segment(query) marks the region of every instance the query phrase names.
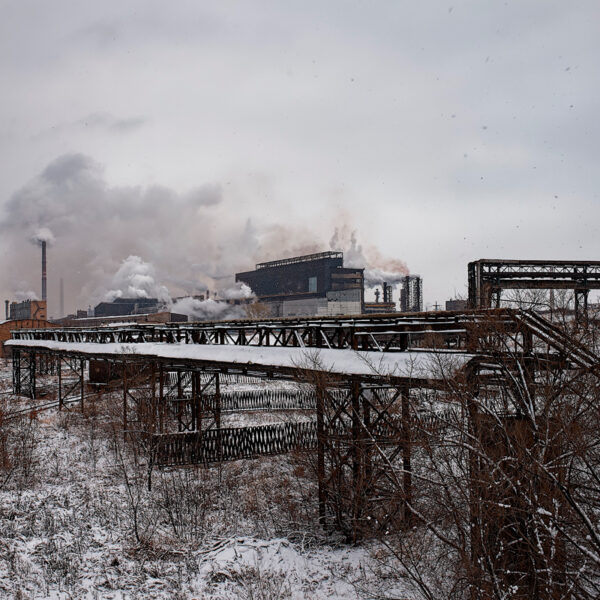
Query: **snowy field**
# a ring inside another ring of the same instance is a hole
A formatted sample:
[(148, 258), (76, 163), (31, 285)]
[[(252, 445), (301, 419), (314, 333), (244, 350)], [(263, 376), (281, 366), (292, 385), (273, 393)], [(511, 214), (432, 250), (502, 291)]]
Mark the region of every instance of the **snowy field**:
[[(297, 455), (229, 463), (220, 467), (154, 471), (149, 492), (145, 458), (123, 441), (115, 413), (116, 400), (107, 397), (96, 403), (88, 402), (84, 415), (76, 405), (61, 413), (53, 409), (2, 424), (3, 461), (0, 482), (0, 598), (38, 599), (107, 598), (323, 599), (328, 598), (414, 598), (393, 579), (382, 581), (380, 547), (351, 547), (324, 535), (317, 525), (316, 489), (309, 459)], [(5, 394), (2, 407), (6, 415), (25, 403)], [(10, 389), (10, 371), (5, 364), (1, 373), (0, 390)], [(265, 413), (253, 418), (265, 423)]]

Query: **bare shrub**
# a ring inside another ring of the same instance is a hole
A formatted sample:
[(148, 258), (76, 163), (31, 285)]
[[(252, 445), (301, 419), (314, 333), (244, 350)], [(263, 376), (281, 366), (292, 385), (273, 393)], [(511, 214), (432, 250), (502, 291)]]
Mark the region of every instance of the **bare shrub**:
[(160, 512), (160, 519), (178, 542), (197, 545), (202, 542), (206, 533), (206, 525), (207, 515), (212, 506), (214, 489), (207, 485), (204, 469), (200, 468), (182, 468), (159, 471), (154, 488), (154, 500)]
[(32, 485), (36, 480), (39, 457), (37, 453), (38, 443), (38, 433), (39, 425), (35, 415), (24, 415), (0, 420), (0, 489), (11, 484), (17, 489), (23, 489)]
[[(576, 369), (542, 358), (523, 358), (493, 321), (484, 325), (486, 368), (495, 377), (479, 379), (474, 371), (455, 378), (451, 367), (440, 354), (438, 367), (446, 389), (432, 396), (429, 406), (422, 397), (414, 407), (434, 411), (442, 402), (451, 409), (439, 413), (437, 431), (432, 432), (416, 417), (412, 424), (413, 455), (412, 474), (416, 494), (407, 504), (415, 528), (402, 535), (386, 537), (382, 540), (388, 551), (379, 564), (392, 577), (409, 581), (417, 596), (426, 600), (457, 599), (497, 600), (534, 598), (553, 599), (597, 598), (600, 593), (600, 531), (597, 526), (600, 492), (600, 412), (600, 383), (594, 370)], [(401, 479), (402, 465), (390, 465), (390, 473)]]
[(241, 600), (283, 600), (291, 598), (291, 589), (284, 573), (269, 573), (268, 575), (261, 572), (258, 566), (253, 567), (244, 567), (235, 575), (234, 580), (237, 584), (237, 592)]

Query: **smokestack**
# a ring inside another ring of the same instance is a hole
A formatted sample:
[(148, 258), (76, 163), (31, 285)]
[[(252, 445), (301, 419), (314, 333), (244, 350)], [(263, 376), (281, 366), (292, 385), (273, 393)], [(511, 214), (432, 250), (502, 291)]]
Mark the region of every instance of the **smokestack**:
[(5, 310), (6, 320), (9, 320), (9, 300), (5, 300)]
[(47, 300), (47, 286), (46, 263), (46, 241), (41, 241), (42, 255), (42, 300), (45, 301)]
[(63, 318), (64, 314), (64, 281), (62, 277), (60, 279), (60, 304), (59, 302), (60, 312), (59, 317)]

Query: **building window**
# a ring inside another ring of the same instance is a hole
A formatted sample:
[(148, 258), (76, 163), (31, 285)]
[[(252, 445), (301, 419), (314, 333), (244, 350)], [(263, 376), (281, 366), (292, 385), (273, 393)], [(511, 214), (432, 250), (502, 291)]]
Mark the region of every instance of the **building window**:
[(313, 277), (309, 277), (308, 282), (308, 291), (311, 292), (317, 292), (317, 278), (318, 277), (314, 276)]

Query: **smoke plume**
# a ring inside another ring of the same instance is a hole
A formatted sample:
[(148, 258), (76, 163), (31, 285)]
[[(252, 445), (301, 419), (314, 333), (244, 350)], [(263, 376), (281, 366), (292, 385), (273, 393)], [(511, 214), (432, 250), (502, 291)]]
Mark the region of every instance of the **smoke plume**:
[(235, 284), (221, 291), (220, 296), (225, 299), (231, 300), (242, 299), (247, 299), (253, 297), (254, 295), (250, 287), (245, 284), (240, 282), (236, 282)]
[(25, 291), (23, 290), (16, 290), (14, 294), (15, 301), (20, 302), (27, 300), (38, 300), (39, 298), (36, 292), (32, 290)]
[(156, 276), (154, 267), (150, 264), (144, 261), (138, 256), (131, 256), (124, 260), (112, 279), (111, 288), (104, 296), (104, 300), (109, 302), (121, 297), (136, 298), (157, 298), (161, 301), (166, 302), (169, 300), (169, 293), (166, 287), (161, 285), (156, 282)]
[(42, 227), (35, 232), (31, 238), (33, 244), (40, 245), (44, 242), (46, 242), (48, 246), (54, 244), (55, 238), (51, 230), (46, 227)]
[(358, 243), (358, 235), (356, 230), (344, 224), (344, 226), (336, 228), (329, 244), (331, 249), (344, 252), (344, 265), (356, 268), (365, 268), (364, 276), (366, 288), (373, 288), (385, 282), (391, 285), (398, 284), (404, 276), (410, 273), (405, 263), (399, 260), (384, 257), (378, 249), (372, 245), (364, 246)]
[[(24, 240), (53, 243), (53, 252), (48, 264), (49, 315), (55, 314), (59, 279), (65, 280), (65, 309), (69, 312), (117, 296), (160, 297), (192, 296), (210, 290), (224, 297), (236, 298), (250, 292), (233, 287), (235, 272), (253, 269), (257, 262), (323, 251), (329, 248), (345, 251), (346, 265), (367, 268), (367, 281), (373, 285), (384, 273), (390, 282), (395, 280), (388, 274), (407, 272), (404, 264), (384, 259), (373, 246), (359, 244), (356, 231), (348, 224), (338, 229), (328, 245), (326, 233), (327, 223), (305, 227), (301, 224), (283, 225), (251, 213), (257, 190), (242, 184), (227, 186), (212, 182), (181, 192), (162, 186), (112, 186), (107, 183), (102, 166), (84, 154), (68, 154), (55, 159), (40, 174), (14, 193), (4, 206), (0, 224), (0, 249), (3, 253), (5, 269), (4, 292), (13, 298), (17, 291), (38, 288), (39, 256), (22, 250)], [(216, 309), (210, 305), (200, 307), (190, 301), (197, 315), (215, 314)]]
[(187, 315), (190, 321), (207, 321), (222, 320), (243, 319), (247, 318), (245, 308), (241, 305), (232, 305), (226, 302), (212, 299), (200, 300), (191, 297), (188, 297), (178, 300), (171, 305), (171, 312)]

